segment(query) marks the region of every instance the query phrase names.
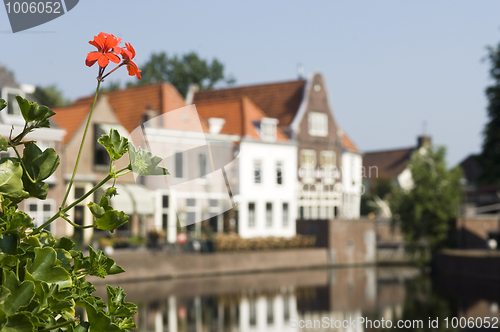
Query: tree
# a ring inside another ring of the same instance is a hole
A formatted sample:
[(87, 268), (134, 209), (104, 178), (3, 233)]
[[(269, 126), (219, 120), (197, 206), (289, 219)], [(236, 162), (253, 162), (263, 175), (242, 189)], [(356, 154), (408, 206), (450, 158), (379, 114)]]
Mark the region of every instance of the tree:
[(49, 107), (59, 107), (64, 106), (70, 104), (70, 100), (64, 98), (62, 93), (55, 85), (51, 85), (45, 87), (37, 86), (33, 95), (41, 105), (45, 105)]
[(460, 181), (462, 177), (462, 171), (458, 166), (450, 170), (446, 166), (445, 157), (446, 151), (444, 147), (434, 148), (429, 145), (425, 146), (414, 153), (409, 164), (413, 182), (412, 188), (406, 191), (402, 189), (394, 191), (391, 207), (393, 214), (393, 223), (399, 225), (406, 241), (408, 250), (419, 263), (427, 263), (430, 257), (426, 254), (430, 251), (432, 253), (442, 247), (449, 234), (450, 226), (457, 214), (457, 209), (462, 197)]
[(201, 90), (212, 89), (218, 82), (224, 82), (227, 84), (235, 84), (235, 79), (231, 77), (226, 78), (224, 74), (224, 65), (214, 58), (210, 64), (206, 60), (200, 59), (196, 52), (191, 52), (180, 57), (176, 56), (170, 57), (164, 52), (152, 54), (150, 60), (140, 67), (142, 71), (142, 78), (137, 84), (141, 85), (162, 82), (170, 82), (184, 96), (186, 95), (190, 84), (197, 84)]
[(491, 66), (490, 75), (493, 80), (493, 84), (486, 88), (485, 92), (489, 103), (487, 110), (489, 121), (486, 125), (483, 132), (484, 138), (482, 152), (479, 156), (478, 161), (483, 169), (483, 173), (481, 177), (482, 182), (489, 183), (500, 184), (500, 98), (500, 43), (496, 48), (488, 47), (488, 59)]

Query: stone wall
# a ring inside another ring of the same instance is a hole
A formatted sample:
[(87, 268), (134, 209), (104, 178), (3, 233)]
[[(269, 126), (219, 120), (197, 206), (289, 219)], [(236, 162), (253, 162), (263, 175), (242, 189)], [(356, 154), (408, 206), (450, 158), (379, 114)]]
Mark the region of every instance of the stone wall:
[[(228, 274), (303, 269), (325, 267), (329, 266), (327, 250), (318, 248), (310, 249), (283, 250), (267, 251), (223, 253), (211, 254), (184, 254), (170, 255), (163, 252), (123, 250), (117, 251), (110, 256), (121, 266), (125, 269), (126, 273), (107, 277), (105, 282), (143, 280), (183, 277), (224, 275)], [(99, 282), (104, 280), (95, 278), (93, 281)]]
[(375, 225), (374, 221), (369, 219), (349, 220), (334, 219), (332, 220), (301, 220), (297, 221), (297, 234), (309, 235), (313, 235), (317, 237), (316, 246), (322, 248), (326, 248), (328, 252), (328, 264), (336, 265), (374, 264), (376, 261), (376, 238)]

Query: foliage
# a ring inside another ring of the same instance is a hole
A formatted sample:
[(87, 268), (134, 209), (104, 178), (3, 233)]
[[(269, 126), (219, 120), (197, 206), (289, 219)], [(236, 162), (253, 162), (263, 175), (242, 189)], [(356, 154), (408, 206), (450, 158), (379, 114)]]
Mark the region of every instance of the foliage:
[(210, 64), (207, 60), (199, 58), (198, 54), (194, 52), (187, 53), (181, 57), (176, 56), (170, 57), (164, 52), (152, 54), (150, 59), (142, 66), (142, 78), (137, 84), (141, 85), (162, 82), (170, 82), (185, 97), (190, 84), (197, 84), (200, 90), (212, 89), (214, 85), (220, 82), (224, 82), (227, 84), (235, 84), (235, 79), (230, 77), (226, 78), (224, 74), (224, 65), (214, 58)]
[(383, 200), (387, 200), (391, 198), (394, 187), (393, 183), (391, 178), (385, 177), (377, 177), (379, 178), (374, 178), (369, 189), (369, 192), (361, 197), (361, 205), (360, 209), (361, 215), (367, 215), (371, 213), (375, 213), (379, 210), (374, 200), (376, 195)]
[[(89, 256), (75, 249), (75, 242), (65, 237), (57, 239), (44, 228), (57, 219), (62, 218), (75, 227), (84, 228), (92, 227), (112, 231), (126, 223), (129, 218), (121, 211), (114, 210), (109, 204), (109, 198), (117, 193), (114, 184), (105, 190), (99, 203), (90, 202), (88, 206), (94, 217), (94, 225), (80, 226), (70, 220), (67, 213), (70, 209), (111, 180), (133, 171), (133, 165), (145, 165), (140, 174), (165, 174), (166, 170), (157, 166), (161, 159), (134, 147), (114, 129), (98, 140), (109, 153), (112, 161), (109, 175), (82, 197), (67, 206), (62, 204), (58, 212), (43, 224), (36, 227), (31, 217), (18, 209), (18, 203), (29, 197), (45, 199), (49, 187), (44, 181), (54, 173), (59, 165), (60, 159), (54, 149), (41, 150), (34, 141), (24, 140), (27, 134), (36, 129), (50, 127), (49, 118), (55, 114), (46, 107), (17, 96), (16, 98), (26, 123), (21, 133), (17, 137), (0, 138), (0, 150), (13, 149), (17, 156), (13, 158), (1, 158), (0, 164), (0, 330), (9, 332), (54, 331), (84, 332), (89, 331), (128, 331), (137, 327), (130, 316), (136, 314), (136, 305), (125, 302), (125, 293), (121, 287), (107, 287), (107, 302), (94, 295), (95, 287), (84, 279), (87, 275), (101, 277), (124, 272), (112, 259), (88, 246)], [(123, 157), (129, 150), (134, 151), (133, 164), (116, 171), (113, 162)], [(85, 308), (89, 321), (81, 321), (75, 315), (75, 306)], [(6, 102), (0, 98), (0, 110), (6, 107)], [(17, 147), (25, 145), (21, 155)]]
[(70, 100), (66, 99), (56, 85), (51, 85), (44, 87), (36, 86), (35, 91), (33, 95), (36, 100), (41, 104), (46, 105), (50, 107), (58, 107), (65, 106), (70, 104)]
[(491, 67), (490, 72), (490, 76), (493, 80), (493, 84), (488, 87), (485, 92), (489, 103), (487, 110), (489, 121), (486, 125), (483, 132), (484, 139), (481, 153), (478, 160), (482, 167), (483, 173), (481, 177), (482, 182), (500, 184), (500, 160), (500, 44), (495, 48), (491, 47), (487, 48), (489, 52), (488, 57)]
[(413, 154), (409, 167), (411, 171), (413, 186), (410, 190), (399, 189), (394, 191), (391, 207), (393, 214), (393, 222), (400, 226), (409, 250), (413, 257), (421, 263), (426, 263), (429, 259), (427, 254), (428, 250), (433, 252), (442, 246), (448, 235), (450, 224), (456, 216), (458, 206), (462, 196), (460, 184), (462, 172), (458, 166), (450, 170), (446, 167), (444, 147), (436, 148), (427, 145)]

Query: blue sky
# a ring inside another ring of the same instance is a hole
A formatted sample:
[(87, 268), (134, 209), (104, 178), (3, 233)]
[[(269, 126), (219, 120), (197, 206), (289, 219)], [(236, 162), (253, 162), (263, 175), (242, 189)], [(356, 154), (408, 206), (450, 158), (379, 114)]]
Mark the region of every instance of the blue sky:
[[(500, 1), (359, 1), (355, 2), (337, 1), (204, 1), (177, 1), (82, 0), (72, 11), (55, 20), (24, 32), (12, 34), (5, 9), (0, 9), (0, 62), (14, 71), (19, 82), (41, 85), (57, 84), (67, 97), (74, 98), (90, 94), (95, 88), (96, 68), (84, 66), (85, 55), (93, 49), (87, 42), (100, 31), (112, 33), (133, 44), (137, 52), (137, 64), (146, 61), (152, 52), (166, 51), (169, 55), (197, 51), (202, 58), (217, 58), (225, 64), (226, 72), (236, 77), (238, 85), (296, 79), (298, 62), (304, 65), (306, 72), (317, 70), (324, 74), (337, 121), (363, 151), (413, 146), (423, 130), (423, 122), (427, 121), (427, 133), (433, 136), (434, 143), (448, 147), (448, 163), (454, 165), (471, 153), (480, 151), (483, 127), (487, 120), (484, 88), (491, 83), (488, 77), (489, 63), (480, 61), (486, 56), (486, 45), (496, 45), (500, 40)], [(123, 71), (110, 79), (126, 81), (132, 79)]]

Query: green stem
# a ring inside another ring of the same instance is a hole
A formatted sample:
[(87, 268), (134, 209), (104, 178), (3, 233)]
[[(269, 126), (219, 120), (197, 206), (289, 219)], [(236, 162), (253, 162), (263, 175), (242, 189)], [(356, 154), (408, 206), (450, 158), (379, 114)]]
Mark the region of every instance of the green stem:
[(43, 228), (47, 226), (59, 217), (61, 212), (63, 214), (81, 202), (106, 183), (108, 181), (113, 177), (109, 175), (104, 178), (104, 179), (88, 192), (84, 195), (72, 203), (67, 207), (61, 210), (44, 223), (38, 227), (33, 230), (32, 235), (39, 233)]
[(72, 176), (65, 195), (60, 208), (64, 207), (68, 198), (70, 191), (72, 187), (77, 170), (83, 147), (88, 130), (90, 123), (91, 118), (94, 110), (98, 94), (101, 82), (101, 80), (98, 80), (98, 82), (93, 102), (87, 121), (85, 129), (79, 150), (76, 162)]
[(94, 227), (94, 225), (92, 225), (82, 226), (72, 222), (72, 221), (63, 214), (60, 214), (60, 218), (61, 217), (65, 220), (70, 224), (75, 227), (81, 229), (85, 229)]
[(76, 321), (76, 319), (75, 319), (71, 321), (67, 321), (59, 323), (54, 325), (49, 328), (44, 329), (40, 330), (37, 331), (40, 332), (47, 332), (58, 328), (61, 327), (68, 325)]

